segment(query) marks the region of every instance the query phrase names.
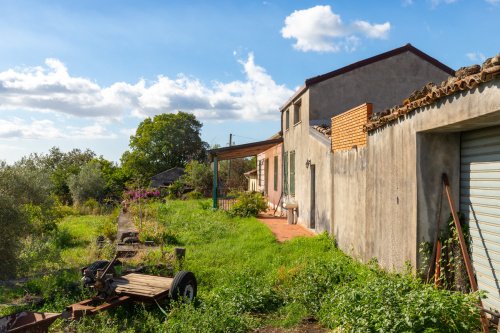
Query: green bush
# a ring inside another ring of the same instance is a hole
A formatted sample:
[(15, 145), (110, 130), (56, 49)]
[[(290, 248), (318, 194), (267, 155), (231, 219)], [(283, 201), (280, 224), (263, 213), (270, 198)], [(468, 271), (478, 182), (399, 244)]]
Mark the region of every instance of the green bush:
[(228, 212), (231, 216), (247, 217), (256, 216), (267, 209), (267, 203), (264, 197), (261, 193), (255, 192), (242, 192), (237, 196), (237, 200), (235, 204), (231, 208)]
[(112, 217), (108, 217), (102, 226), (101, 233), (112, 242), (116, 241), (117, 231), (118, 226), (117, 223), (116, 218)]
[(176, 199), (181, 198), (185, 190), (185, 184), (182, 180), (178, 180), (171, 184), (172, 185), (167, 186), (167, 198), (170, 199)]
[(319, 318), (328, 328), (341, 328), (349, 332), (432, 332), (432, 330), (440, 332), (472, 332), (478, 329), (478, 315), (479, 311), (474, 304), (477, 299), (477, 294), (464, 295), (460, 293), (437, 290), (429, 285), (425, 285), (411, 277), (393, 277), (385, 275), (366, 281), (357, 281), (356, 283), (341, 285), (333, 289), (323, 297)]
[(202, 193), (195, 190), (188, 193), (187, 194), (187, 198), (191, 200), (195, 200), (202, 199), (204, 197)]

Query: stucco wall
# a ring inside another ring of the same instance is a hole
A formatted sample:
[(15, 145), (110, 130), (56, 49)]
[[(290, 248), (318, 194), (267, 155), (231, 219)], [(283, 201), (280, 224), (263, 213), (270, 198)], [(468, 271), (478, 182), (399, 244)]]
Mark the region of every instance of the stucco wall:
[(314, 164), (316, 169), (316, 208), (314, 213), (316, 222), (315, 231), (319, 232), (326, 231), (331, 232), (331, 181), (332, 177), (331, 172), (331, 161), (330, 142), (329, 138), (319, 133), (312, 133), (309, 124), (309, 91), (307, 90), (300, 96), (301, 104), (301, 121), (294, 125), (293, 116), (290, 120), (290, 128), (283, 132), (284, 139), (283, 150), (287, 152), (295, 151), (295, 196), (290, 195), (284, 200), (298, 203), (298, 218), (296, 222), (310, 228), (311, 214), (311, 169), (305, 165), (308, 159)]
[[(382, 266), (388, 269), (401, 270), (407, 260), (415, 267), (419, 266), (418, 246), (423, 241), (433, 241), (441, 189), (441, 176), (443, 172), (447, 173), (451, 184), (453, 197), (458, 206), (460, 169), (460, 132), (468, 130), (492, 126), (500, 124), (500, 78), (473, 90), (451, 96), (431, 106), (416, 110), (405, 117), (370, 133), (366, 150), (353, 150), (334, 154), (333, 168), (334, 176), (333, 182), (334, 228), (340, 247), (347, 252), (351, 251), (365, 260), (376, 258)], [(364, 197), (357, 191), (347, 187), (365, 187), (365, 207), (353, 199), (357, 196)], [(449, 213), (447, 201), (444, 197), (441, 215), (441, 227)], [(366, 182), (363, 186), (362, 167), (364, 157), (366, 161)], [(359, 212), (364, 209), (366, 218)], [(346, 195), (350, 200), (343, 200)], [(356, 216), (356, 221), (350, 216)]]
[[(274, 208), (278, 205), (282, 191), (282, 144), (278, 144), (262, 153), (257, 156), (257, 161), (265, 160), (267, 158), (269, 162), (269, 171), (268, 188), (266, 192), (268, 200), (270, 207)], [(274, 189), (274, 173), (275, 155), (278, 159), (278, 169), (277, 190)], [(259, 188), (260, 190), (264, 191), (264, 188)]]
[(398, 105), (414, 91), (429, 82), (441, 82), (447, 78), (448, 74), (409, 51), (404, 53), (358, 68), (314, 85), (310, 86), (310, 120), (327, 119), (366, 102), (373, 103), (373, 112), (378, 112), (393, 106)]
[(338, 246), (345, 252), (355, 257), (361, 258), (365, 260), (370, 259), (365, 257), (365, 241), (371, 237), (365, 233), (367, 231), (365, 211), (367, 189), (366, 188), (366, 172), (367, 154), (366, 147), (356, 149), (333, 152), (333, 181), (334, 195), (332, 196), (333, 202), (333, 229)]

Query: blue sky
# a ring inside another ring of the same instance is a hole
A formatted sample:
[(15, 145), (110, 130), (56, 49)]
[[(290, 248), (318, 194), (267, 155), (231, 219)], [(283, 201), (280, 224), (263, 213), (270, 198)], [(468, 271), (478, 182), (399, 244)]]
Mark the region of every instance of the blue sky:
[(129, 137), (141, 120), (159, 113), (180, 110), (194, 113), (204, 124), (202, 138), (210, 144), (227, 145), (229, 133), (233, 133), (236, 144), (265, 139), (279, 130), (279, 107), (306, 79), (409, 43), (455, 69), (481, 61), (500, 52), (500, 0), (466, 0), (324, 1), (100, 1), (93, 0), (68, 1), (0, 1), (0, 159), (12, 162), (31, 152), (47, 152), (50, 147), (58, 146), (65, 150), (87, 147), (116, 162), (128, 145)]

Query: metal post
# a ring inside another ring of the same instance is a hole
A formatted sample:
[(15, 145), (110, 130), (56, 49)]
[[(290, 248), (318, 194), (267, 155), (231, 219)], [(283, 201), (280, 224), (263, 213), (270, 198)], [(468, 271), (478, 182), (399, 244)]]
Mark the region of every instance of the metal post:
[[(447, 197), (453, 219), (456, 230), (459, 238), (459, 242), (461, 250), (466, 266), (466, 268), (470, 283), (472, 291), (474, 292), (478, 290), (478, 287), (476, 279), (474, 275), (473, 269), (471, 261), (463, 234), (459, 219), (453, 199), (451, 193), (449, 181), (447, 176), (445, 173), (442, 175), (442, 179), (444, 186), (445, 192)], [(488, 331), (488, 321), (482, 309), (483, 305), (481, 299), (479, 299), (479, 305), (481, 309), (481, 316), (480, 316), (482, 327), (482, 332), (487, 333)]]
[(217, 209), (218, 208), (217, 201), (218, 173), (218, 160), (216, 155), (213, 160), (213, 169), (214, 173), (213, 182), (213, 209)]
[[(231, 159), (229, 159), (228, 164), (228, 180), (227, 180), (230, 185), (231, 183)], [(233, 146), (232, 145), (232, 135), (230, 132), (229, 137), (229, 147)]]

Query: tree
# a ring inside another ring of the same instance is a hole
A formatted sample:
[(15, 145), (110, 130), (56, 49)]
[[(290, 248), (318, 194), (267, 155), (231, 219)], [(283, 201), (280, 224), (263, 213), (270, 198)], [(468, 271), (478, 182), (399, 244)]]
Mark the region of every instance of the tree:
[(53, 231), (56, 227), (55, 221), (57, 215), (54, 209), (54, 201), (51, 195), (51, 182), (48, 174), (42, 170), (25, 166), (9, 166), (0, 161), (0, 233), (3, 237), (0, 246), (0, 279), (13, 276), (17, 267), (19, 251), (23, 245), (22, 241), (27, 234), (38, 236)]
[(188, 163), (185, 168), (184, 182), (190, 187), (199, 192), (205, 195), (210, 193), (213, 183), (213, 173), (212, 166), (209, 164), (200, 162), (193, 160)]
[(202, 161), (206, 156), (207, 144), (201, 140), (200, 133), (202, 125), (193, 114), (182, 112), (175, 114), (161, 114), (154, 117), (153, 119), (147, 118), (139, 124), (135, 134), (130, 139), (130, 151), (126, 151), (122, 156), (121, 161), (123, 166), (131, 176), (144, 182), (149, 181), (150, 177), (158, 173), (174, 167), (184, 167), (188, 161), (193, 160)]
[(105, 187), (102, 195), (108, 199), (119, 200), (121, 201), (122, 194), (125, 189), (126, 182), (130, 180), (130, 176), (125, 173), (123, 169), (115, 163), (104, 159), (101, 155), (101, 157), (93, 159), (91, 162), (99, 165), (101, 171), (105, 181)]
[(80, 171), (81, 167), (90, 161), (95, 158), (96, 154), (92, 150), (88, 149), (83, 151), (79, 149), (74, 149), (68, 152), (64, 153), (57, 147), (52, 147), (47, 154), (37, 154), (35, 153), (23, 158), (19, 161), (15, 163), (15, 166), (41, 170), (44, 172), (49, 174), (53, 185), (53, 192), (59, 199), (62, 203), (71, 203), (72, 200), (68, 185), (68, 180), (71, 175), (75, 175)]
[[(219, 175), (224, 185), (227, 189), (240, 191), (245, 190), (248, 186), (248, 180), (245, 178), (244, 173), (256, 168), (255, 167), (255, 157), (251, 158), (247, 158), (233, 159), (230, 164), (229, 161), (221, 161), (219, 164)], [(231, 172), (229, 172), (229, 167), (231, 168)]]
[(100, 200), (103, 193), (106, 187), (106, 182), (105, 180), (99, 164), (94, 162), (89, 162), (81, 168), (80, 172), (76, 175), (72, 175), (69, 177), (68, 184), (74, 203), (78, 204), (82, 204), (89, 199), (93, 199)]

